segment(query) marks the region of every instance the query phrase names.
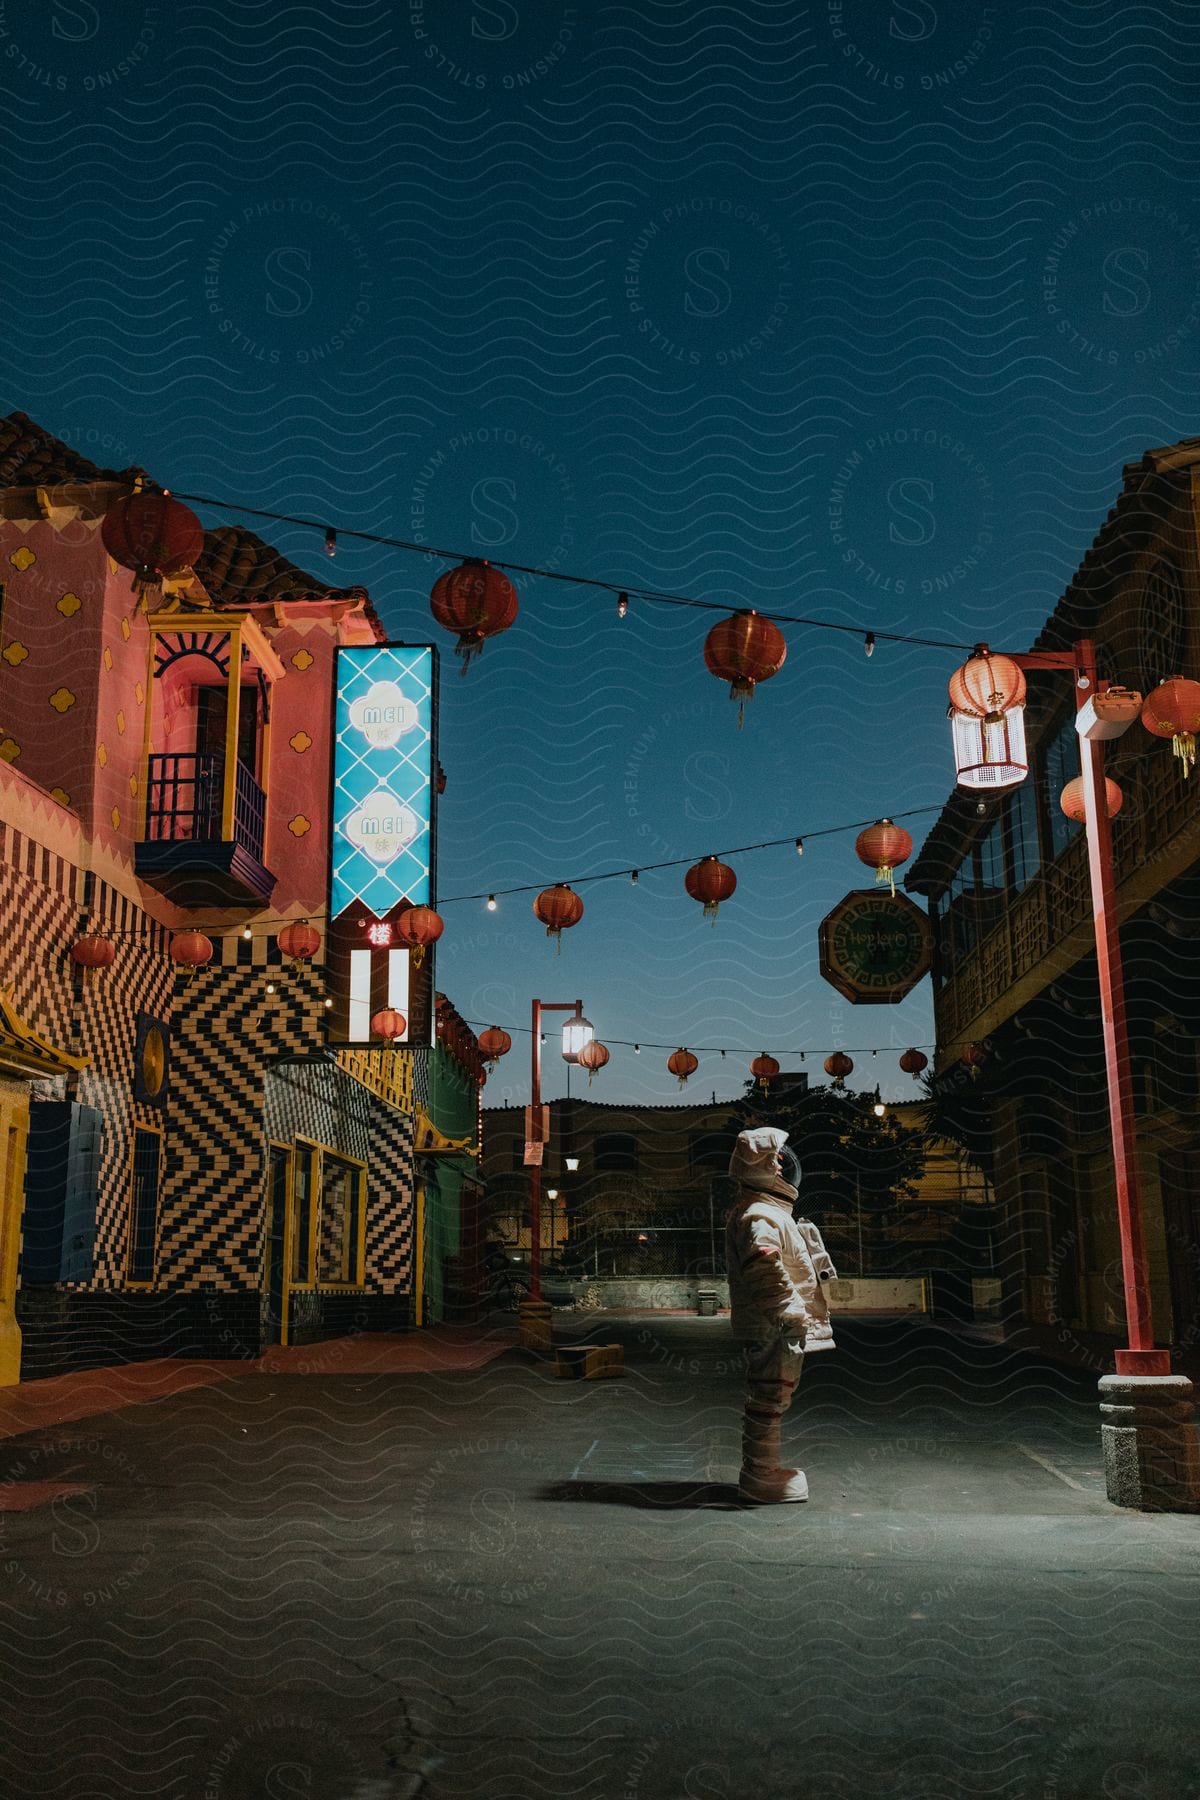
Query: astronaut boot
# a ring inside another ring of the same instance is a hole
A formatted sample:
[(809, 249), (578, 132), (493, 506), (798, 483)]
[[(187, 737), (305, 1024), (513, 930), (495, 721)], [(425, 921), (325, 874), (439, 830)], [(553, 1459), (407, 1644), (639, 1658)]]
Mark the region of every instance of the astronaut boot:
[(774, 1409), (759, 1408), (752, 1405), (747, 1407), (743, 1431), (743, 1461), (738, 1487), (739, 1497), (748, 1504), (769, 1504), (806, 1501), (808, 1497), (807, 1481), (803, 1471), (780, 1466), (781, 1413)]
[(743, 1503), (756, 1505), (806, 1501), (809, 1495), (806, 1477), (802, 1471), (782, 1469), (748, 1475), (744, 1470), (739, 1482), (738, 1493)]

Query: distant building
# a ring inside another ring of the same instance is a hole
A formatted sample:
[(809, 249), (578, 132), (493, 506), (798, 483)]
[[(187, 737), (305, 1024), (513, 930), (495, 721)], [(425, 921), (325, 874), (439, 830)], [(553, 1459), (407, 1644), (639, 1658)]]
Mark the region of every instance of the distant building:
[[(541, 1243), (546, 1252), (569, 1246), (573, 1259), (598, 1272), (622, 1274), (720, 1270), (723, 1266), (722, 1223), (733, 1192), (726, 1173), (739, 1125), (735, 1101), (685, 1102), (678, 1105), (640, 1106), (573, 1098), (550, 1102), (551, 1134), (543, 1165)], [(531, 1239), (528, 1172), (524, 1165), (524, 1111), (514, 1107), (484, 1110), (482, 1171), (493, 1234), (515, 1249), (528, 1250)], [(578, 1170), (568, 1170), (567, 1159), (578, 1159)]]
[[(914, 863), (905, 885), (928, 898), (937, 941), (933, 973), (940, 1074), (946, 1091), (986, 1102), (1001, 1230), (1004, 1307), (1011, 1322), (1024, 1321), (1044, 1344), (1092, 1360), (1124, 1340), (1123, 1296), (1084, 831), (1059, 808), (1060, 790), (1080, 771), (1074, 695), (1068, 675), (1030, 675), (1027, 713), (1031, 774), (1019, 787), (983, 802), (959, 789), (952, 795)], [(1190, 1352), (1200, 1327), (1200, 776), (1188, 780), (1171, 748), (1136, 725), (1109, 749), (1106, 768), (1125, 796), (1113, 830), (1152, 1295), (1158, 1339)], [(1146, 693), (1172, 674), (1200, 675), (1200, 585), (1196, 525), (1200, 500), (1200, 438), (1148, 453), (1124, 471), (1124, 488), (1033, 648), (1063, 649), (1084, 634), (1097, 640), (1100, 675)], [(955, 1059), (969, 1041), (984, 1045), (988, 1062), (974, 1086)]]
[[(25, 1372), (171, 1352), (253, 1356), (262, 1346), (362, 1328), (398, 1328), (438, 1313), (442, 1260), (458, 1253), (458, 1210), (477, 1142), (478, 1046), (449, 1003), (435, 1003), (433, 951), (418, 968), (392, 929), (411, 902), (435, 899), (437, 652), (390, 645), (365, 589), (330, 587), (239, 526), (208, 531), (194, 569), (140, 592), (102, 546), (100, 524), (139, 474), (98, 468), (18, 413), (0, 421), (0, 861), (3, 881), (0, 986), (6, 993), (0, 1071), (33, 1044), (34, 1090), (4, 1166), (2, 1242), (20, 1255), (20, 1295), (0, 1298), (0, 1337), (24, 1346)], [(288, 967), (279, 933), (304, 919), (320, 934), (315, 955)], [(190, 930), (211, 940), (212, 960), (190, 973), (170, 955)], [(86, 936), (111, 942), (112, 967), (87, 975), (71, 954)], [(394, 1049), (372, 1037), (371, 1016), (390, 1005), (409, 1021)]]

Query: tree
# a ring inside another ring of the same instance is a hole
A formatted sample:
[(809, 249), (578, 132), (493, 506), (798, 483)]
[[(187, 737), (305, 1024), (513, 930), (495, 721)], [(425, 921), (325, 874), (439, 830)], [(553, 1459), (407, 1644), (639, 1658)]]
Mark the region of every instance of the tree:
[(924, 1123), (925, 1136), (932, 1142), (948, 1144), (960, 1150), (967, 1161), (992, 1185), (994, 1165), (990, 1101), (986, 1092), (980, 1093), (979, 1084), (957, 1069), (952, 1075), (936, 1077), (930, 1072), (922, 1080), (927, 1102)]
[(773, 1101), (748, 1083), (747, 1097), (738, 1104), (738, 1129), (769, 1124), (785, 1129), (801, 1165), (800, 1208), (822, 1228), (835, 1260), (849, 1256), (857, 1264), (860, 1241), (866, 1268), (878, 1260), (881, 1246), (900, 1205), (915, 1197), (927, 1154), (924, 1132), (905, 1125), (892, 1113), (874, 1114), (875, 1095), (817, 1087)]

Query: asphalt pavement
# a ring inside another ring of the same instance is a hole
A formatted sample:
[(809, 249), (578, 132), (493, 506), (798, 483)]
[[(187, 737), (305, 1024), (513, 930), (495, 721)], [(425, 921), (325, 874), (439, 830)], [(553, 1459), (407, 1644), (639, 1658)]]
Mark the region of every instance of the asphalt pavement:
[(559, 1338), (625, 1344), (624, 1379), (565, 1382), (545, 1360), (513, 1346), (491, 1360), (395, 1374), (328, 1353), (293, 1374), (264, 1369), (19, 1433), (0, 1444), (0, 1717), (4, 1800), (231, 1800), (263, 1795), (276, 1800), (617, 1800), (1183, 1800), (1200, 1795), (1200, 1520), (1116, 1510), (1104, 1496), (1095, 1378), (997, 1345), (969, 1345), (927, 1324), (839, 1324), (837, 1352), (808, 1358), (784, 1442), (810, 1481), (807, 1505), (745, 1510), (736, 1501), (741, 1366), (724, 1317), (560, 1317)]

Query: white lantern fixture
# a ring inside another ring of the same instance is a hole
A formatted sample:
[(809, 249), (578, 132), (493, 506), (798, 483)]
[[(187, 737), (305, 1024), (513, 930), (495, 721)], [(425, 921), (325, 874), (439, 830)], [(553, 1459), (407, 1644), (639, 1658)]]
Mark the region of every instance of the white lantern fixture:
[(580, 1161), (579, 1156), (567, 1156), (565, 1159), (565, 1166), (568, 1172), (574, 1172), (579, 1169)]
[(578, 1011), (567, 1020), (563, 1028), (562, 1039), (562, 1058), (569, 1063), (577, 1063), (581, 1050), (595, 1038), (594, 1026)]
[(1024, 720), (1026, 688), (1024, 673), (1013, 658), (992, 654), (986, 644), (981, 644), (949, 681), (949, 694), (957, 783), (966, 789), (987, 791), (1010, 787), (1022, 781), (1028, 773)]

